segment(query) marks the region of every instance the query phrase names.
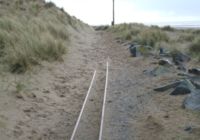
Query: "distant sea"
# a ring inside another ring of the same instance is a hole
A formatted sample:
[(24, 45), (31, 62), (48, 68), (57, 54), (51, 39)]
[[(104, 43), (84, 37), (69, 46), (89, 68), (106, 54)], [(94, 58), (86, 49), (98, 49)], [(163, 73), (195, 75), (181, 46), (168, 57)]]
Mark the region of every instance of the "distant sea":
[(172, 27), (180, 29), (200, 29), (200, 21), (186, 21), (182, 22), (168, 22), (154, 23), (150, 24), (153, 25), (157, 25), (161, 27), (169, 25)]
[(170, 25), (173, 27), (179, 29), (200, 29), (200, 25)]

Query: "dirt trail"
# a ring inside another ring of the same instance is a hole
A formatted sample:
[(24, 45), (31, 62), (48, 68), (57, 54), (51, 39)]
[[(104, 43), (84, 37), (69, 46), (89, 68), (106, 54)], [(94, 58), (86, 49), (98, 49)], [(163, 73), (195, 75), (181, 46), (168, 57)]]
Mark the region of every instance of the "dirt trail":
[[(102, 82), (105, 78), (104, 76), (107, 57), (110, 56), (110, 73), (108, 87), (108, 97), (105, 115), (105, 127), (103, 133), (103, 138), (109, 140), (135, 140), (169, 140), (179, 138), (183, 136), (190, 139), (190, 135), (183, 130), (186, 124), (200, 124), (198, 117), (181, 109), (179, 105), (183, 98), (179, 97), (172, 99), (165, 94), (159, 95), (152, 94), (152, 88), (162, 80), (173, 78), (174, 75), (165, 77), (151, 78), (144, 75), (142, 71), (150, 67), (149, 63), (154, 62), (154, 58), (131, 58), (126, 46), (118, 45), (109, 33), (89, 31), (74, 35), (71, 42), (68, 47), (68, 54), (64, 57), (64, 61), (50, 64), (44, 62), (41, 66), (22, 76), (8, 75), (2, 75), (7, 80), (0, 80), (0, 86), (8, 80), (10, 86), (2, 89), (0, 96), (0, 140), (69, 140), (71, 135), (87, 92), (94, 69), (97, 69), (99, 75), (93, 90), (99, 94), (91, 96), (89, 104), (91, 112), (90, 116), (86, 122), (92, 117), (91, 123), (93, 127), (85, 125), (88, 129), (88, 136), (87, 140), (94, 140), (97, 136), (97, 130), (92, 128), (99, 128), (99, 119), (92, 116), (99, 116), (99, 104), (101, 99), (99, 95), (104, 89)], [(20, 91), (20, 97), (16, 91), (16, 83), (23, 83), (23, 87)], [(199, 136), (198, 132), (195, 136)], [(179, 121), (182, 123), (177, 123)]]
[[(70, 138), (73, 129), (80, 110), (89, 86), (94, 69), (97, 69), (99, 76), (98, 80), (103, 80), (102, 71), (105, 71), (105, 65), (107, 57), (107, 52), (106, 47), (102, 38), (102, 33), (97, 33), (93, 31), (87, 31), (83, 34), (81, 33), (73, 35), (71, 42), (68, 47), (68, 52), (63, 62), (55, 62), (51, 64), (45, 62), (40, 66), (22, 76), (16, 75), (5, 74), (3, 78), (0, 82), (1, 87), (0, 102), (0, 139), (3, 140), (43, 140), (65, 140)], [(24, 86), (18, 92), (15, 86), (20, 83)], [(95, 89), (97, 91), (103, 90), (101, 86), (97, 85)], [(97, 97), (92, 97), (92, 98), (100, 100)]]

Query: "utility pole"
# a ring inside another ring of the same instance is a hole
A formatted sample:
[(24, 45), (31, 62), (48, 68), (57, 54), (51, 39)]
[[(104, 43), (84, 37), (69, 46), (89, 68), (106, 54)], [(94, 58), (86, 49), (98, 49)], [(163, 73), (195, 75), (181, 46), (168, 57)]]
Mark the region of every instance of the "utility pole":
[(113, 17), (112, 26), (116, 25), (115, 24), (115, 0), (113, 0)]

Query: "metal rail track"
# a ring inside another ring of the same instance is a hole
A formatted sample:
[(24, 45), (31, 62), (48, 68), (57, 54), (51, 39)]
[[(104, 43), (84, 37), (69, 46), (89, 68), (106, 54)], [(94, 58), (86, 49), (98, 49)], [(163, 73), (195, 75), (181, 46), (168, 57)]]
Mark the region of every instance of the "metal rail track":
[[(84, 113), (88, 113), (83, 111), (87, 110), (86, 109), (86, 106), (88, 102), (90, 95), (91, 91), (93, 87), (97, 72), (95, 69), (93, 76), (87, 93), (84, 101), (80, 112), (78, 118), (76, 122), (76, 124), (73, 130), (70, 140), (76, 140), (75, 137), (75, 136), (79, 135), (78, 130), (81, 120), (82, 119), (84, 118), (82, 117)], [(107, 91), (108, 84), (109, 68), (109, 63), (107, 60), (106, 69), (106, 75), (105, 80), (104, 93), (102, 93), (103, 95), (103, 99), (102, 103), (101, 112), (100, 125), (98, 132), (99, 132), (97, 140), (102, 140), (103, 133), (104, 119), (106, 103)], [(84, 138), (81, 139), (84, 140)]]

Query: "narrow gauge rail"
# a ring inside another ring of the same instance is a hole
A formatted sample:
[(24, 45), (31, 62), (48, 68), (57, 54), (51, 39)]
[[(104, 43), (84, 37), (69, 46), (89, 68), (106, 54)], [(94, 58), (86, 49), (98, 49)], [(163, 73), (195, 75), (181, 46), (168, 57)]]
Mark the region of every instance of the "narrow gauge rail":
[[(78, 130), (80, 126), (81, 121), (83, 118), (83, 114), (87, 115), (88, 112), (84, 111), (86, 110), (86, 108), (89, 98), (91, 95), (92, 94), (91, 91), (93, 87), (95, 80), (97, 76), (96, 77), (97, 73), (97, 70), (95, 70), (93, 76), (87, 93), (84, 101), (80, 112), (78, 118), (76, 122), (76, 124), (73, 130), (70, 140), (78, 140), (75, 137), (79, 135)], [(107, 90), (108, 84), (109, 68), (109, 63), (107, 60), (106, 69), (105, 80), (101, 82), (105, 82), (104, 89), (104, 93), (100, 94), (103, 95), (103, 101), (101, 101), (101, 108), (100, 113), (101, 115), (99, 125), (98, 136), (97, 140), (102, 140), (103, 133), (104, 119), (106, 104)], [(83, 137), (80, 139), (85, 140)]]

